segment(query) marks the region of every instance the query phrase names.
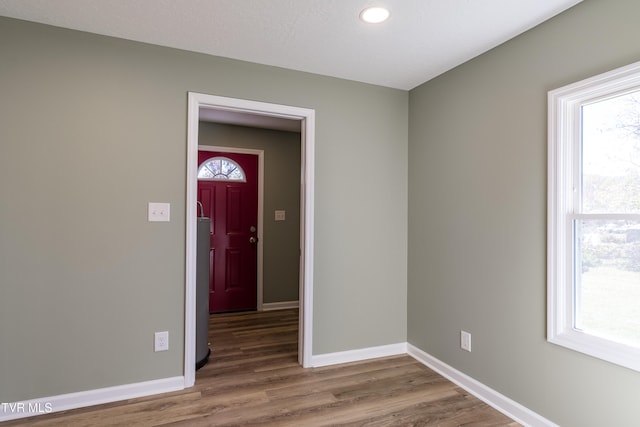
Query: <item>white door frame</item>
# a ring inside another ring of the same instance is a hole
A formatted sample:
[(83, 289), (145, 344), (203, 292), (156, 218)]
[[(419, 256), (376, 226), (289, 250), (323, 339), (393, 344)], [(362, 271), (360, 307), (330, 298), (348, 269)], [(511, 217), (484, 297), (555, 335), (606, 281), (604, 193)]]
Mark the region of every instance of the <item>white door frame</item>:
[(195, 300), (196, 288), (196, 244), (197, 166), (198, 136), (200, 111), (211, 109), (282, 118), (301, 121), (301, 143), (301, 258), (299, 300), (300, 304), (298, 360), (304, 368), (311, 366), (312, 344), (313, 270), (314, 214), (314, 177), (315, 111), (311, 109), (188, 92), (188, 106), (186, 200), (186, 231), (185, 302), (184, 375), (185, 387), (192, 387), (195, 382), (195, 342), (196, 326), (195, 322), (196, 304)]
[(199, 145), (197, 150), (203, 151), (229, 153), (248, 154), (258, 156), (258, 169), (257, 174), (258, 178), (257, 187), (258, 192), (257, 215), (257, 231), (256, 235), (258, 239), (256, 247), (257, 251), (257, 261), (256, 265), (257, 269), (256, 283), (257, 289), (256, 291), (257, 299), (256, 303), (257, 311), (263, 311), (263, 270), (264, 266), (263, 262), (264, 258), (263, 236), (264, 216), (264, 150), (243, 148), (203, 145)]

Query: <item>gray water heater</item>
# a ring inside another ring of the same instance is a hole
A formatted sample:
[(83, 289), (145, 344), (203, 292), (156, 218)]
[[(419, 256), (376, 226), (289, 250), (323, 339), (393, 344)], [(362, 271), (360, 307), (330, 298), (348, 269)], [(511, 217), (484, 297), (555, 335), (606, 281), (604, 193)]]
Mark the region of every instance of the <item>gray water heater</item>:
[(210, 233), (211, 219), (206, 217), (197, 217), (197, 224), (196, 289), (196, 370), (199, 369), (207, 363), (210, 355), (208, 330), (209, 320), (209, 287), (210, 265)]

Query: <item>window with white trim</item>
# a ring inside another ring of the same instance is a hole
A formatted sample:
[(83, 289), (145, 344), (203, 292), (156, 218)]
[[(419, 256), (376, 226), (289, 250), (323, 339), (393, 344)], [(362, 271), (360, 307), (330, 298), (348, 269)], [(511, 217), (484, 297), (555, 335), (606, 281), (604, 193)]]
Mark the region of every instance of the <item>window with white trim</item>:
[(548, 341), (636, 370), (640, 371), (640, 62), (549, 92), (548, 235)]
[(246, 182), (245, 172), (240, 165), (231, 159), (222, 156), (218, 156), (209, 159), (203, 162), (198, 169), (197, 180), (228, 181), (233, 181)]

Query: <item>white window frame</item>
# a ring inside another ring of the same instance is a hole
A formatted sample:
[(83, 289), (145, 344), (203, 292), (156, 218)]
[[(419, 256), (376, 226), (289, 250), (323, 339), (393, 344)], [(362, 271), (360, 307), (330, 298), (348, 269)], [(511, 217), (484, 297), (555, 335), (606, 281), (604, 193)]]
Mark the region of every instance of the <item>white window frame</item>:
[[(579, 210), (580, 196), (578, 188), (580, 173), (581, 125), (581, 106), (588, 103), (609, 98), (640, 89), (640, 62), (550, 91), (548, 95), (548, 237), (547, 341), (635, 370), (640, 372), (640, 348), (630, 346), (584, 333), (573, 326), (574, 312), (574, 277), (575, 273), (574, 244), (574, 221), (584, 217), (595, 218), (599, 214), (591, 215), (581, 214)], [(640, 219), (640, 215), (609, 215), (599, 215), (609, 219)]]

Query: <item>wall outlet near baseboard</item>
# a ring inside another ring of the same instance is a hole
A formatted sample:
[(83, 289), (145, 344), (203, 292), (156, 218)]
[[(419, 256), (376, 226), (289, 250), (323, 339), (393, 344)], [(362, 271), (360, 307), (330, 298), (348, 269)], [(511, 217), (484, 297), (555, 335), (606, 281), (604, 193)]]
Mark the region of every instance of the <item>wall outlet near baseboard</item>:
[(471, 352), (471, 335), (470, 333), (465, 331), (461, 331), (460, 334), (460, 345), (462, 349)]
[(154, 335), (154, 352), (167, 351), (169, 348), (169, 340), (168, 331), (165, 331), (161, 332), (156, 332)]

